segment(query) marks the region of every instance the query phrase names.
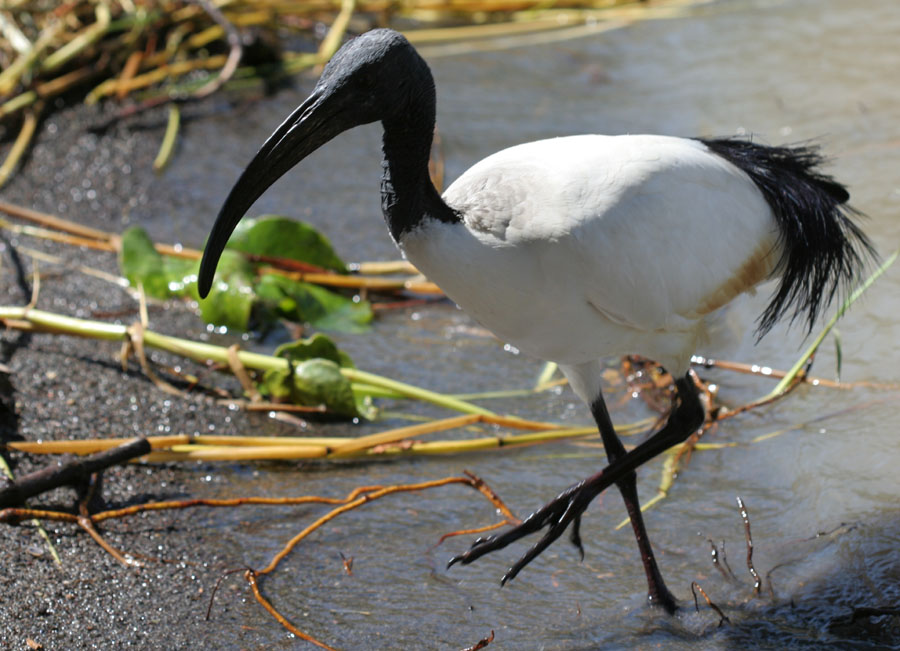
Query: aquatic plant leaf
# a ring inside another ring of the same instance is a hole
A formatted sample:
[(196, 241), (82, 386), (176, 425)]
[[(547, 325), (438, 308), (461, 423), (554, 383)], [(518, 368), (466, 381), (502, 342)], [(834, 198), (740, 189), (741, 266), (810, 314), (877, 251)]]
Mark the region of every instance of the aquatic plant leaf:
[(295, 362), (300, 362), (310, 359), (317, 358), (330, 360), (341, 367), (356, 368), (348, 354), (338, 349), (337, 345), (327, 336), (317, 332), (312, 337), (282, 344), (275, 350), (274, 355)]
[[(201, 316), (206, 323), (244, 331), (248, 330), (252, 308), (257, 298), (253, 288), (254, 273), (252, 267), (241, 254), (228, 251), (224, 251), (218, 265), (217, 275), (207, 299), (199, 301)], [(196, 296), (196, 281), (190, 287), (190, 291)]]
[(329, 412), (336, 415), (352, 418), (360, 415), (350, 382), (341, 373), (338, 364), (328, 359), (314, 358), (296, 364), (290, 363), (290, 370), (284, 369), (266, 371), (259, 385), (260, 392), (277, 400), (288, 401), (294, 404), (313, 406), (324, 405)]
[(132, 286), (136, 287), (142, 285), (147, 295), (158, 298), (165, 298), (169, 297), (168, 286), (168, 280), (164, 271), (163, 256), (157, 252), (152, 241), (144, 229), (137, 225), (126, 230), (121, 237), (121, 245), (119, 251), (119, 261), (122, 272)]
[[(252, 327), (264, 329), (278, 319), (311, 324), (318, 329), (355, 333), (366, 331), (373, 317), (370, 304), (365, 301), (355, 301), (315, 285), (295, 281), (276, 274), (266, 274), (256, 283), (256, 265), (236, 250), (226, 249), (220, 259), (210, 297), (200, 301), (197, 290), (197, 277), (199, 262), (161, 255), (143, 228), (131, 227), (122, 234), (120, 252), (120, 264), (123, 274), (133, 286), (142, 285), (147, 295), (157, 298), (188, 297), (198, 301), (202, 317), (206, 323), (246, 331)], [(266, 239), (279, 239), (282, 246), (300, 232), (306, 233), (299, 239), (320, 244), (310, 247), (321, 254), (313, 263), (318, 265), (343, 266), (326, 241), (309, 227), (283, 218), (271, 218), (240, 229), (239, 245), (259, 247), (252, 252), (281, 257), (285, 252), (265, 243)], [(339, 364), (347, 361), (334, 356), (329, 358)]]
[(326, 269), (346, 273), (346, 265), (335, 253), (328, 239), (310, 225), (281, 216), (268, 215), (253, 219), (245, 219), (240, 222), (228, 242), (227, 247), (247, 254), (292, 260), (308, 263)]
[(119, 252), (120, 269), (132, 286), (142, 285), (146, 295), (158, 298), (166, 298), (189, 294), (188, 286), (196, 283), (198, 263), (194, 261), (164, 256), (157, 252), (151, 239), (143, 228), (136, 226), (128, 229), (122, 234)]
[(351, 333), (358, 333), (367, 331), (373, 315), (370, 304), (366, 301), (357, 302), (318, 286), (293, 280), (274, 274), (269, 274), (262, 277), (255, 288), (260, 302), (254, 313), (254, 318), (262, 324), (278, 318), (283, 318), (291, 321), (310, 324), (319, 329)]

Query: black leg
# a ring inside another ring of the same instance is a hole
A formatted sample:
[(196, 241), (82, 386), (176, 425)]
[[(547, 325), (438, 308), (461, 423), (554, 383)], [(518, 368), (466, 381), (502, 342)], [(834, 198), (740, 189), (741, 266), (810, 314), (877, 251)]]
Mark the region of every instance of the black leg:
[[(630, 519), (641, 556), (648, 583), (648, 599), (651, 604), (660, 606), (671, 614), (676, 610), (676, 600), (667, 588), (658, 567), (644, 524), (636, 487), (636, 472), (631, 472), (616, 483), (620, 491)], [(591, 410), (599, 429), (608, 459), (611, 463), (626, 454), (624, 447), (616, 434), (602, 395), (599, 395), (591, 406)]]
[[(448, 566), (458, 563), (469, 564), (484, 555), (502, 548), (547, 526), (545, 535), (515, 563), (501, 579), (501, 585), (512, 579), (531, 561), (562, 535), (569, 524), (573, 524), (572, 541), (580, 548), (579, 524), (581, 516), (591, 501), (604, 490), (614, 484), (624, 485), (623, 498), (627, 489), (629, 475), (633, 484), (636, 469), (674, 445), (687, 439), (703, 422), (705, 414), (695, 387), (689, 376), (676, 381), (678, 404), (669, 417), (665, 426), (650, 438), (626, 454), (616, 436), (612, 435), (617, 443), (606, 449), (612, 460), (605, 469), (567, 489), (556, 498), (528, 517), (519, 525), (501, 534), (477, 539), (468, 551), (451, 559)], [(646, 538), (635, 491), (626, 497), (626, 505), (630, 502), (634, 505), (636, 515), (629, 512), (647, 569), (648, 565), (645, 554), (645, 546), (653, 569), (648, 571), (648, 580), (651, 584), (651, 599), (653, 595), (653, 580), (657, 581), (659, 604), (674, 610), (674, 600), (665, 588)], [(659, 585), (670, 601), (665, 603)], [(613, 460), (613, 449), (617, 454)]]

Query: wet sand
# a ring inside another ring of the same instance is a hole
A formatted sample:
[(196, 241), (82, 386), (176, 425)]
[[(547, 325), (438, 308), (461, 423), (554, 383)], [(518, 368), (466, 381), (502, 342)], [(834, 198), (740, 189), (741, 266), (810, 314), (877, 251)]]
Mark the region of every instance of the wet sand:
[[(125, 568), (73, 524), (44, 522), (63, 563), (59, 569), (32, 524), (0, 525), (0, 546), (3, 550), (0, 597), (0, 648), (25, 648), (28, 638), (48, 649), (103, 648), (267, 648), (289, 643), (284, 632), (255, 605), (227, 588), (220, 595), (212, 622), (204, 621), (210, 590), (223, 569), (230, 567), (228, 530), (214, 525), (213, 516), (194, 511), (146, 514), (104, 524), (100, 529), (110, 545), (143, 561), (143, 569)], [(152, 385), (133, 358), (126, 373), (118, 363), (119, 344), (61, 336), (4, 332), (0, 346), (0, 361), (11, 369), (1, 400), (14, 410), (2, 412), (3, 439), (75, 439), (216, 431), (223, 434), (254, 430), (265, 417), (230, 411), (203, 395), (169, 396)], [(55, 113), (48, 120), (26, 165), (2, 191), (3, 200), (118, 233), (133, 219), (128, 216), (141, 208), (172, 214), (178, 198), (150, 192), (155, 179), (150, 167), (162, 132), (164, 112), (149, 113), (100, 135), (86, 134), (84, 128), (99, 121), (95, 110), (78, 107)], [(115, 255), (6, 234), (0, 290), (4, 305), (21, 305), (29, 300), (15, 281), (9, 250), (18, 250), (26, 280), (31, 283), (32, 259), (20, 250), (24, 246), (62, 258), (62, 264), (40, 263), (41, 283), (38, 307), (65, 314), (130, 323), (138, 318), (134, 301), (114, 284), (75, 271), (80, 264), (119, 275)], [(120, 466), (106, 471), (102, 494), (106, 509), (156, 500), (218, 494), (229, 473), (227, 466), (188, 465)], [(206, 336), (203, 325), (188, 305), (172, 302), (150, 305), (150, 321), (156, 329), (193, 338)], [(77, 500), (74, 489), (59, 489), (28, 501), (30, 506), (71, 509)], [(13, 472), (19, 476), (50, 463), (52, 458), (15, 454), (11, 455)], [(191, 368), (191, 364), (153, 352), (154, 362)], [(235, 388), (223, 375), (214, 384)], [(216, 108), (209, 104), (188, 111), (207, 112)]]

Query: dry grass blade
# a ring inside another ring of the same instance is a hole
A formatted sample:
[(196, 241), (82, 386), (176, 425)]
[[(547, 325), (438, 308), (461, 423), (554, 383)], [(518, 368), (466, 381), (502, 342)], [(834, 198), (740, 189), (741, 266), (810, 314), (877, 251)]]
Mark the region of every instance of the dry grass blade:
[(262, 397), (254, 382), (252, 381), (246, 368), (241, 362), (237, 354), (239, 349), (238, 344), (234, 344), (227, 348), (228, 360), (228, 365), (232, 372), (239, 381), (245, 393), (250, 397), (251, 401), (257, 403), (261, 401)]
[(45, 213), (37, 211), (0, 200), (0, 210), (8, 215), (36, 223), (47, 228), (53, 229), (90, 239), (105, 241), (111, 241), (114, 237), (111, 233), (92, 228)]
[(0, 97), (10, 94), (18, 83), (20, 78), (27, 73), (39, 58), (57, 37), (64, 27), (64, 23), (60, 21), (54, 21), (44, 28), (36, 40), (26, 52), (22, 52), (9, 66), (0, 73)]
[(321, 72), (321, 67), (332, 57), (339, 47), (345, 35), (351, 17), (356, 8), (356, 0), (341, 0), (341, 6), (339, 11), (334, 19), (326, 37), (323, 40), (318, 51), (318, 56), (319, 62), (317, 66), (317, 72)]
[(240, 34), (233, 24), (226, 18), (219, 8), (209, 0), (195, 0), (201, 5), (209, 16), (215, 21), (225, 34), (229, 49), (229, 54), (218, 76), (196, 90), (193, 94), (194, 98), (203, 98), (217, 91), (233, 76), (243, 55), (243, 46)]
[(40, 68), (43, 73), (50, 73), (67, 63), (96, 42), (106, 33), (110, 26), (111, 16), (109, 4), (104, 2), (98, 2), (95, 7), (95, 14), (96, 22), (82, 30), (64, 45), (45, 58), (42, 62)]

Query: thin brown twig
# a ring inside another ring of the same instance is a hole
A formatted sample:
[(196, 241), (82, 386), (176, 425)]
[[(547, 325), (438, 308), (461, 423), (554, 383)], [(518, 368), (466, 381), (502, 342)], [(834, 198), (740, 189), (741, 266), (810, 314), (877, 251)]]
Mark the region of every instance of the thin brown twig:
[(95, 240), (110, 241), (112, 237), (110, 233), (91, 228), (59, 217), (0, 200), (0, 211), (14, 217), (26, 220), (50, 228), (86, 238)]
[(464, 470), (464, 474), (471, 480), (472, 486), (488, 499), (507, 519), (513, 526), (520, 524), (521, 520), (512, 512), (495, 492), (478, 476), (468, 470)]
[(143, 567), (142, 563), (134, 559), (127, 557), (104, 539), (94, 525), (90, 517), (89, 504), (93, 498), (97, 487), (101, 482), (102, 470), (92, 474), (86, 483), (87, 487), (78, 501), (78, 523), (94, 540), (97, 544), (119, 562), (127, 567)]
[(241, 567), (228, 570), (225, 571), (217, 580), (210, 595), (208, 606), (205, 618), (205, 622), (210, 620), (215, 597), (224, 579), (235, 573), (240, 572), (253, 571), (248, 567)]
[(496, 494), (478, 477), (471, 473), (466, 473), (467, 477), (452, 477), (412, 484), (388, 486), (372, 492), (366, 492), (356, 499), (334, 509), (318, 519), (295, 536), (275, 555), (267, 566), (260, 570), (248, 570), (245, 575), (259, 603), (280, 623), (288, 630), (325, 648), (330, 648), (300, 632), (263, 597), (258, 587), (258, 577), (273, 572), (284, 558), (306, 537), (329, 521), (346, 512), (385, 496), (401, 492), (410, 492), (454, 484), (465, 484), (477, 490), (505, 513), (512, 514)]
[(258, 573), (248, 568), (244, 575), (250, 586), (255, 597), (260, 605), (286, 629), (298, 637), (324, 649), (331, 651), (336, 651), (334, 648), (301, 631), (275, 609), (271, 604), (261, 593), (258, 583)]
[(712, 539), (707, 538), (708, 542), (711, 548), (711, 554), (712, 562), (715, 568), (727, 579), (732, 578), (725, 569), (719, 558), (719, 551)]
[[(751, 364), (727, 360), (721, 360), (694, 355), (691, 361), (692, 365), (705, 368), (717, 368), (733, 372), (775, 379), (783, 379), (789, 372), (758, 364)], [(857, 388), (867, 388), (887, 390), (893, 390), (900, 389), (900, 384), (894, 383), (884, 383), (863, 381), (855, 382), (845, 382), (830, 380), (816, 376), (807, 375), (803, 378), (803, 382), (815, 386), (847, 390)]]
[(385, 496), (401, 492), (411, 492), (453, 484), (465, 484), (475, 488), (475, 482), (468, 477), (448, 477), (441, 479), (428, 481), (415, 484), (396, 485), (384, 487), (374, 491), (365, 493), (353, 500), (341, 505), (319, 518), (296, 535), (275, 555), (266, 567), (257, 572), (261, 575), (268, 574), (275, 570), (282, 560), (304, 539), (327, 522), (346, 512)]
[(761, 579), (752, 562), (753, 552), (753, 544), (748, 511), (741, 497), (737, 495), (736, 499), (744, 525), (747, 548), (747, 552), (746, 561), (749, 573), (754, 578), (754, 590), (756, 595), (759, 595), (761, 588)]
[(720, 617), (720, 620), (718, 626), (721, 627), (724, 622), (730, 622), (730, 620), (718, 606), (714, 603), (711, 600), (700, 585), (695, 580), (691, 584), (692, 593), (694, 600), (696, 612), (699, 612), (699, 608), (696, 591), (699, 591), (706, 601), (709, 607), (713, 609)]
[(324, 405), (298, 405), (290, 403), (278, 403), (262, 401), (263, 400), (255, 401), (239, 400), (231, 398), (218, 400), (219, 404), (231, 405), (247, 411), (262, 411), (285, 412), (309, 413), (322, 414), (327, 413), (327, 407)]
[[(382, 486), (360, 486), (343, 498), (335, 498), (316, 496), (309, 496), (278, 498), (268, 497), (250, 497), (215, 499), (209, 498), (198, 498), (145, 503), (96, 513), (90, 515), (91, 520), (96, 523), (109, 519), (116, 519), (145, 512), (191, 508), (201, 506), (214, 508), (219, 507), (233, 507), (245, 505), (266, 505), (279, 506), (317, 503), (334, 505), (348, 503), (363, 493), (379, 490)], [(0, 510), (0, 522), (14, 523), (29, 518), (68, 522), (77, 522), (77, 516), (67, 512), (17, 507), (11, 507)]]
[(516, 526), (519, 522), (514, 522), (507, 519), (493, 524), (480, 527), (455, 531), (443, 534), (439, 539), (429, 550), (430, 551), (435, 549), (442, 544), (448, 539), (462, 535), (474, 535), (483, 533), (494, 530), (507, 525)]
[(489, 636), (483, 638), (473, 645), (465, 648), (461, 651), (479, 651), (483, 649), (489, 645), (494, 639), (495, 635), (494, 630), (491, 630)]
[[(317, 496), (309, 496), (278, 498), (264, 497), (251, 497), (216, 499), (201, 498), (148, 503), (104, 511), (92, 515), (92, 521), (97, 522), (108, 519), (118, 518), (143, 512), (190, 508), (196, 506), (215, 507), (231, 507), (245, 505), (271, 505), (275, 506), (307, 504), (314, 503), (334, 505), (346, 504), (367, 493), (381, 490), (382, 486), (365, 486), (354, 489), (346, 498), (333, 498)], [(0, 510), (0, 522), (4, 513)]]
[(94, 526), (89, 516), (78, 515), (77, 522), (94, 540), (97, 544), (119, 562), (127, 567), (143, 567), (143, 564), (135, 559), (126, 556), (116, 549), (103, 538)]

